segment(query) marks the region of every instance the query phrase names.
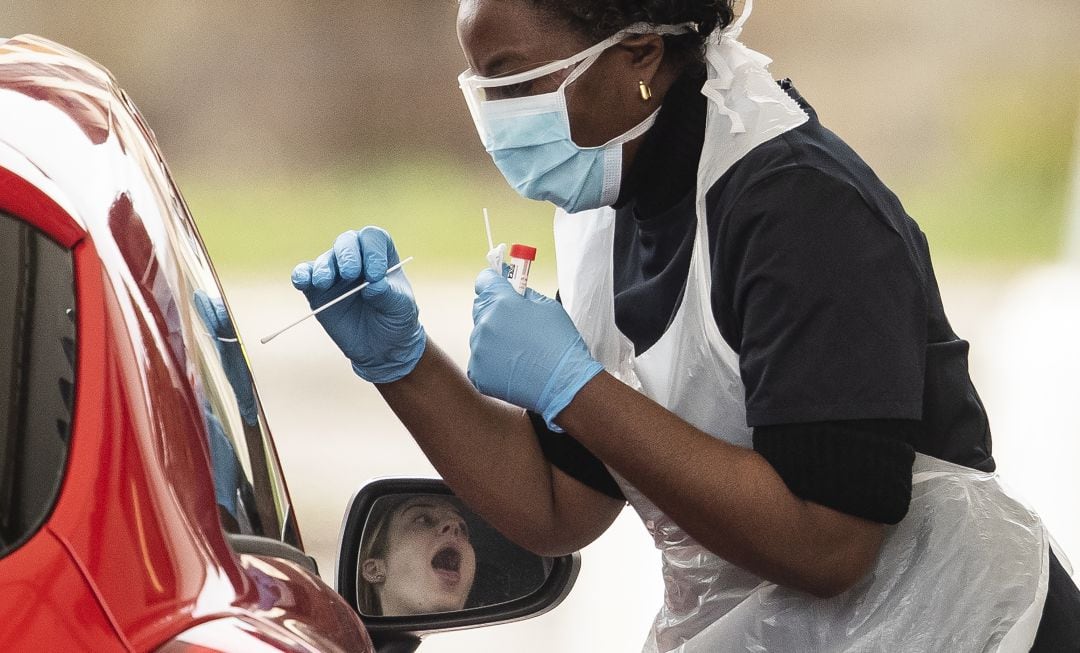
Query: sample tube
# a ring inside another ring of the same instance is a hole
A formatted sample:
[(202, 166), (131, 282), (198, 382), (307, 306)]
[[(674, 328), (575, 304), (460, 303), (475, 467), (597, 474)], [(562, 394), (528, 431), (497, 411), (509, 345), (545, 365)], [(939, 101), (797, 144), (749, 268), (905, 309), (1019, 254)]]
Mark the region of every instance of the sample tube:
[(530, 246), (519, 244), (513, 244), (509, 251), (509, 269), (507, 273), (507, 278), (518, 293), (524, 295), (528, 280), (531, 264), (535, 259), (536, 253), (536, 249)]

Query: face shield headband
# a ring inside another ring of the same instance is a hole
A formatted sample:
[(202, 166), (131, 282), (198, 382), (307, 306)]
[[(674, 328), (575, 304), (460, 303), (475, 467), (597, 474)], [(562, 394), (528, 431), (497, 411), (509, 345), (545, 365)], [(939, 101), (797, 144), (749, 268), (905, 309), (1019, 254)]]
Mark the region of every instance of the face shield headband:
[[(590, 47), (576, 54), (561, 60), (554, 61), (520, 73), (491, 77), (482, 77), (469, 68), (458, 76), (459, 85), (463, 93), (473, 121), (482, 139), (484, 138), (480, 108), (483, 103), (504, 101), (497, 99), (488, 99), (489, 89), (497, 89), (510, 87), (533, 81), (577, 65), (590, 59), (595, 60), (604, 51), (629, 36), (642, 34), (677, 35), (696, 31), (697, 27), (695, 23), (690, 22), (673, 25), (654, 25), (646, 23), (635, 23)], [(582, 66), (581, 73), (588, 66)]]

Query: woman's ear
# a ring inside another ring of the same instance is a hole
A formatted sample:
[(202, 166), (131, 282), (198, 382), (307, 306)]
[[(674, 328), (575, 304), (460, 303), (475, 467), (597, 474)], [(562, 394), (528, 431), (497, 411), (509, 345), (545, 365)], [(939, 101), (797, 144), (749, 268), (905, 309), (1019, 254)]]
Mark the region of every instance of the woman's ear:
[(634, 75), (647, 81), (652, 79), (659, 68), (664, 57), (665, 50), (663, 37), (656, 34), (642, 34), (625, 37), (616, 47), (622, 48), (629, 56), (629, 62)]
[(363, 561), (361, 568), (364, 580), (372, 584), (380, 584), (386, 581), (385, 572), (385, 561), (380, 558), (369, 558)]

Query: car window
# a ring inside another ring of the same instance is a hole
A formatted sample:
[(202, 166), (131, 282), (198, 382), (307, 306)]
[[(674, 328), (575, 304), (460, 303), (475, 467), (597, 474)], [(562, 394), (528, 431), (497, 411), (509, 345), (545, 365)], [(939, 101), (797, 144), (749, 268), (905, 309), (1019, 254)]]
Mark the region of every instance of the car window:
[(180, 310), (187, 310), (194, 337), (187, 339), (189, 370), (206, 427), (217, 504), (223, 526), (227, 532), (284, 539), (283, 527), (288, 508), (280, 476), (258, 408), (248, 365), (229, 312), (215, 285), (198, 286), (193, 283)]
[[(267, 537), (298, 545), (296, 524), (269, 433), (260, 410), (247, 359), (216, 277), (194, 225), (173, 185), (163, 189), (172, 193), (170, 210), (162, 212), (162, 222), (143, 221), (135, 214), (131, 203), (122, 196), (110, 213), (110, 225), (115, 236), (130, 239), (141, 232), (147, 240), (148, 261), (129, 261), (131, 269), (144, 271), (140, 286), (161, 309), (171, 349), (187, 368), (205, 422), (219, 515), (226, 532)], [(141, 248), (129, 241), (123, 251), (138, 252)], [(146, 229), (162, 228), (163, 232), (147, 233)]]
[(17, 547), (37, 530), (49, 513), (58, 493), (68, 451), (74, 395), (75, 342), (73, 268), (71, 253), (25, 223), (0, 212), (0, 259), (5, 265), (0, 280), (0, 556)]

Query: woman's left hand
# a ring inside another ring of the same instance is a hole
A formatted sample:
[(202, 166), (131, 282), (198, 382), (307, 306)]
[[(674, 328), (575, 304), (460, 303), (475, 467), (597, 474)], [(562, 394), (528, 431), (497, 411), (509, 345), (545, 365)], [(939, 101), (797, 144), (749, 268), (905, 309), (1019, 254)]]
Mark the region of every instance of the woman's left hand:
[(490, 269), (485, 269), (477, 276), (473, 312), (474, 327), (470, 340), (469, 379), (480, 392), (539, 413), (553, 430), (562, 431), (553, 421), (585, 384), (603, 370), (603, 366), (593, 359), (569, 316), (558, 302), (530, 289), (521, 297), (507, 280)]

